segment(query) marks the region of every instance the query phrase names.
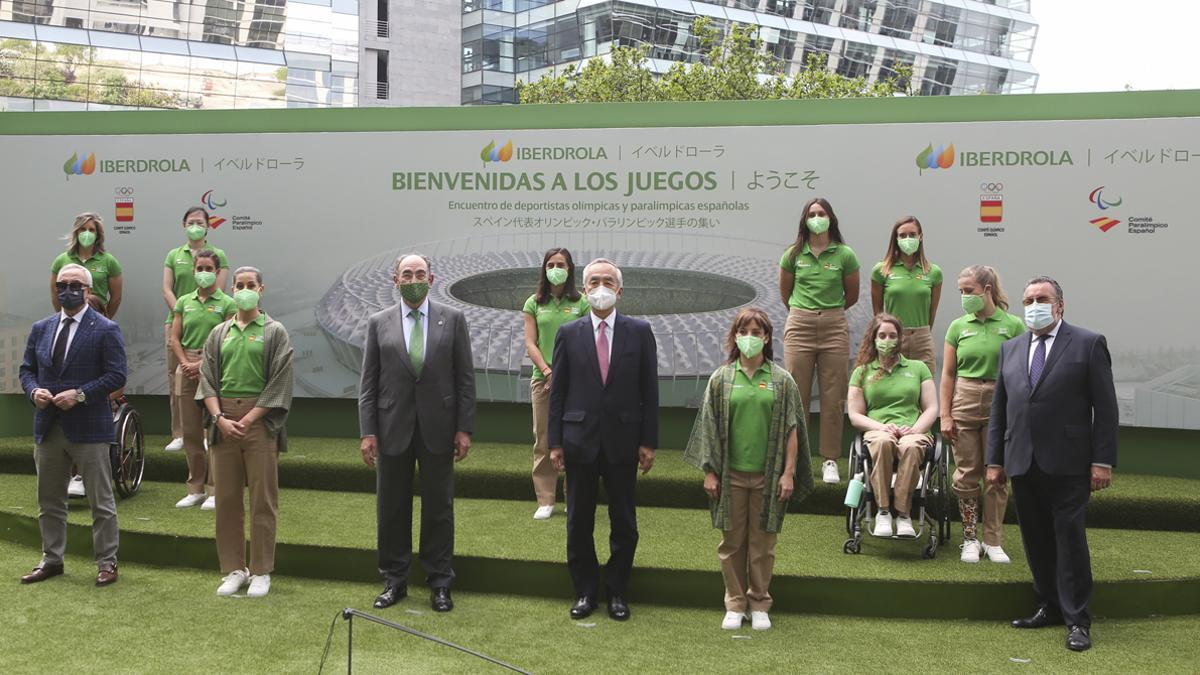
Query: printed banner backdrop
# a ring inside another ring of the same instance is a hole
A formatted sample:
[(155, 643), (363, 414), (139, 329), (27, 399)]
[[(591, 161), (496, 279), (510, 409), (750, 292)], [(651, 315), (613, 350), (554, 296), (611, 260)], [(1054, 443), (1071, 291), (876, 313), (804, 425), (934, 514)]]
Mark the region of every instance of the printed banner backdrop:
[(860, 302), (851, 311), (853, 352), (870, 317), (870, 269), (883, 255), (892, 224), (903, 214), (917, 215), (924, 226), (927, 254), (946, 274), (934, 330), (936, 343), (961, 310), (954, 278), (968, 264), (996, 266), (1018, 314), (1023, 281), (1039, 273), (1055, 276), (1065, 288), (1066, 319), (1108, 336), (1124, 425), (1200, 429), (1200, 347), (1183, 280), (1200, 247), (1191, 192), (1200, 168), (1200, 119), (483, 131), (73, 136), (0, 136), (6, 259), (0, 270), (0, 378), (5, 392), (20, 392), (17, 373), (30, 322), (50, 313), (49, 269), (75, 214), (90, 209), (104, 216), (109, 249), (124, 266), (124, 299), (118, 317), (128, 344), (131, 392), (165, 393), (162, 284), (165, 254), (186, 241), (180, 221), (187, 206), (204, 203), (213, 213), (211, 244), (227, 251), (232, 266), (254, 265), (265, 272), (265, 310), (288, 326), (297, 350), (297, 396), (355, 397), (365, 319), (398, 299), (389, 279), (391, 262), (402, 251), (419, 251), (434, 258), (434, 299), (463, 308), (469, 317), (481, 400), (527, 401), (530, 364), (524, 353), (520, 307), (535, 287), (541, 255), (550, 246), (568, 246), (580, 268), (597, 255), (614, 259), (625, 271), (626, 294), (621, 310), (651, 319), (657, 333), (664, 404), (694, 406), (710, 371), (722, 358), (724, 334), (738, 307), (760, 305), (772, 315), (780, 341), (785, 313), (778, 286), (779, 258), (795, 236), (802, 204), (812, 196), (828, 197), (862, 266)]

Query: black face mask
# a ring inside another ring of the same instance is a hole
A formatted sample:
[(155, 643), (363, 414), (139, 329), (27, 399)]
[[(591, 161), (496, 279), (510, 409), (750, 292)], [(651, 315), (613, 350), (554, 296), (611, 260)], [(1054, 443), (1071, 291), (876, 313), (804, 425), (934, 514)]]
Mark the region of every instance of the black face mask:
[(75, 310), (85, 303), (86, 290), (82, 288), (77, 291), (73, 291), (69, 288), (57, 291), (57, 298), (61, 306), (67, 310)]

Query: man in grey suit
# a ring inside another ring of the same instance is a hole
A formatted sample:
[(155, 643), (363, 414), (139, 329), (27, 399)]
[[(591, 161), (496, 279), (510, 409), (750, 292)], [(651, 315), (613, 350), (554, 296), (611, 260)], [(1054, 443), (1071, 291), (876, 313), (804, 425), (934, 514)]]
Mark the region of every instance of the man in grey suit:
[(1025, 322), (1031, 332), (1003, 343), (991, 414), (987, 449), (988, 481), (1002, 487), (1010, 475), (1022, 538), (1038, 604), (1034, 615), (1011, 622), (1017, 629), (1067, 624), (1067, 648), (1077, 652), (1090, 648), (1092, 574), (1085, 529), (1085, 516), (1090, 492), (1110, 486), (1117, 459), (1118, 410), (1109, 352), (1104, 336), (1063, 322), (1064, 302), (1061, 285), (1050, 277), (1036, 277), (1028, 282), (1024, 292)]
[(407, 596), (407, 580), (412, 560), (412, 513), (414, 465), (419, 466), (422, 505), (419, 556), (431, 594), (431, 607), (443, 613), (454, 608), (450, 591), (454, 537), (453, 500), (453, 463), (467, 458), (475, 416), (475, 388), (473, 364), (467, 323), (460, 310), (428, 300), (428, 291), (434, 279), (429, 259), (416, 253), (398, 257), (393, 278), (403, 301), (370, 317), (364, 349), (359, 402), (361, 449), (364, 462), (377, 470), (377, 528), (379, 569), (386, 586), (374, 603), (375, 608), (387, 608)]

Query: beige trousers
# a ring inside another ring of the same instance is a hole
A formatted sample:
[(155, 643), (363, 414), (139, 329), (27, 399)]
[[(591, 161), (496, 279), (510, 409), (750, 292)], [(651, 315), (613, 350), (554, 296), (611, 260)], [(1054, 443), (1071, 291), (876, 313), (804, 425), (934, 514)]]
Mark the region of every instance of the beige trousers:
[(761, 526), (765, 480), (763, 473), (747, 473), (730, 470), (730, 483), (731, 528), (723, 532), (723, 538), (717, 550), (725, 586), (725, 607), (727, 611), (741, 612), (752, 611), (769, 611), (772, 605), (772, 598), (768, 591), (773, 572), (778, 534), (766, 533)]
[(957, 428), (957, 441), (953, 446), (955, 469), (953, 479), (953, 490), (960, 499), (978, 498), (981, 494), (979, 485), (983, 482), (982, 501), (983, 540), (986, 545), (1002, 546), (1002, 526), (1008, 500), (1007, 486), (996, 487), (983, 480), (986, 468), (985, 454), (991, 405), (995, 386), (994, 382), (960, 377), (956, 379), (950, 414)]
[(935, 353), (930, 327), (904, 328), (901, 353), (906, 358), (919, 360), (925, 363), (936, 382)]
[(818, 377), (820, 397), (820, 427), (819, 448), (823, 459), (836, 459), (841, 455), (844, 409), (848, 388), (849, 332), (844, 310), (836, 309), (815, 311), (791, 308), (784, 331), (784, 362), (800, 389), (804, 411), (807, 415), (811, 410), (812, 384), (814, 368)]
[[(918, 481), (920, 465), (929, 438), (922, 434), (911, 434), (903, 436), (897, 441), (891, 433), (879, 430), (872, 430), (864, 434), (872, 462), (871, 484), (878, 504), (881, 509), (891, 508), (894, 513), (910, 515), (911, 498)], [(896, 478), (894, 490), (894, 504), (890, 504), (889, 490), (894, 465), (896, 468)]]
[[(188, 495), (205, 493), (212, 496), (212, 480), (204, 444), (205, 430), (203, 426), (203, 410), (194, 399), (198, 386), (198, 379), (194, 380), (185, 375), (181, 364), (177, 370), (175, 379), (177, 392), (180, 402), (180, 418), (189, 475), (186, 483)], [(185, 354), (191, 362), (199, 361), (203, 352), (199, 350), (186, 350)]]
[[(271, 574), (274, 566), (278, 496), (277, 441), (267, 433), (264, 423), (260, 420), (250, 426), (244, 439), (223, 438), (221, 443), (211, 447), (216, 507), (216, 540), (222, 575), (246, 567), (246, 550), (243, 487), (249, 486), (251, 519), (250, 558), (249, 572), (253, 575)], [(229, 418), (237, 420), (254, 407), (255, 400), (220, 398), (221, 409)]]
[(172, 439), (183, 437), (183, 431), (180, 410), (180, 397), (178, 393), (178, 388), (176, 374), (179, 366), (179, 362), (170, 346), (172, 328), (172, 324), (167, 323), (164, 329), (164, 342), (166, 354), (167, 380), (169, 400), (170, 422)]
[[(553, 506), (555, 502), (559, 473), (550, 461), (547, 443), (549, 411), (549, 391), (546, 380), (531, 380), (530, 393), (533, 421), (533, 434), (534, 438), (533, 453), (532, 476), (538, 506)], [(565, 503), (566, 501), (566, 486), (564, 480), (563, 491)]]

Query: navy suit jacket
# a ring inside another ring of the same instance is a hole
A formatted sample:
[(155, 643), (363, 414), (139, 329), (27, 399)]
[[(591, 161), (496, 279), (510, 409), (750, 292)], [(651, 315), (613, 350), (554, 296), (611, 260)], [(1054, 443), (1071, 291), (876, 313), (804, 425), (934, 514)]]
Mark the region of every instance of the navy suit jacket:
[(658, 448), (658, 401), (657, 346), (650, 324), (643, 320), (629, 317), (617, 312), (612, 333), (611, 354), (607, 382), (601, 380), (591, 316), (586, 316), (561, 326), (556, 336), (553, 354), (549, 411), (548, 448), (563, 447), (566, 459), (586, 463), (596, 461), (601, 451), (610, 463), (637, 463), (639, 446)]
[(1037, 387), (1030, 390), (1028, 368), (1031, 340), (1028, 333), (1003, 343), (988, 432), (987, 465), (1002, 465), (1009, 476), (1020, 476), (1026, 473), (1035, 459), (1042, 472), (1053, 475), (1088, 475), (1093, 462), (1117, 466), (1118, 409), (1109, 353), (1104, 336), (1064, 323), (1059, 327)]
[(20, 378), (25, 395), (32, 402), (32, 392), (40, 387), (54, 394), (71, 389), (83, 390), (87, 401), (65, 412), (52, 404), (35, 412), (34, 441), (40, 444), (56, 420), (71, 443), (108, 443), (114, 439), (114, 423), (108, 395), (126, 384), (126, 356), (123, 339), (117, 324), (89, 308), (84, 314), (69, 347), (61, 371), (55, 369), (53, 363), (53, 348), (60, 317), (57, 313), (37, 322), (32, 326), (20, 371)]

